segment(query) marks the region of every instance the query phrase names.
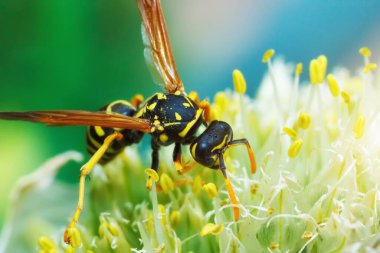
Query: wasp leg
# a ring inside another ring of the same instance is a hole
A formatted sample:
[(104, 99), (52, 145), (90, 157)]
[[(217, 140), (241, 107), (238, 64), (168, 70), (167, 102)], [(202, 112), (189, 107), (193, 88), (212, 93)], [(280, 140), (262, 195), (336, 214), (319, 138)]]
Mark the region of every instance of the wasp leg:
[(223, 153), (220, 153), (219, 156), (219, 167), (223, 175), (225, 183), (228, 193), (230, 200), (233, 206), (234, 216), (235, 221), (237, 221), (239, 220), (240, 212), (238, 205), (239, 203), (237, 199), (232, 186), (229, 179), (228, 178), (226, 172), (226, 168), (223, 156)]
[(80, 171), (81, 171), (79, 187), (79, 193), (78, 204), (72, 220), (65, 231), (64, 236), (64, 242), (70, 245), (71, 239), (68, 234), (69, 229), (73, 228), (77, 222), (81, 213), (83, 209), (84, 195), (85, 183), (86, 175), (87, 177), (94, 167), (102, 157), (107, 150), (110, 145), (115, 139), (120, 140), (125, 137), (119, 132), (115, 132), (105, 138), (104, 142), (100, 148), (94, 153), (88, 162), (81, 167)]
[(240, 139), (238, 140), (234, 140), (228, 143), (227, 146), (228, 147), (239, 145), (245, 145), (247, 149), (250, 161), (251, 167), (251, 172), (253, 175), (256, 171), (256, 162), (253, 149), (251, 147), (247, 139)]
[(175, 146), (173, 152), (173, 161), (176, 169), (179, 174), (183, 174), (187, 172), (188, 172), (194, 168), (196, 163), (194, 162), (190, 164), (184, 165), (182, 164), (181, 153), (181, 144), (179, 143), (175, 143)]
[[(152, 155), (151, 153), (152, 158), (151, 169), (156, 170), (154, 171), (158, 172), (159, 162), (159, 154), (158, 152), (160, 147), (158, 143), (152, 139), (151, 141)], [(151, 190), (152, 186), (152, 178), (149, 176), (146, 183), (146, 188), (149, 190)]]
[(209, 102), (206, 100), (205, 99), (200, 102), (199, 99), (199, 97), (197, 93), (193, 91), (192, 90), (189, 94), (189, 96), (194, 102), (200, 108), (204, 110), (204, 116), (206, 123), (210, 123), (211, 119), (211, 108)]
[(136, 94), (136, 96), (135, 94), (131, 100), (131, 102), (132, 106), (133, 106), (137, 109), (142, 102), (144, 101), (144, 97), (140, 94)]

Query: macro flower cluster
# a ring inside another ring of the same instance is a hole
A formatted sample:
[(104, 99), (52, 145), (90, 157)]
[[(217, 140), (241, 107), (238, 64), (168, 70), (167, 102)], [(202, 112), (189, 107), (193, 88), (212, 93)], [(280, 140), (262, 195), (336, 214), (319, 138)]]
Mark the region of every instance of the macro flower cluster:
[[(364, 47), (359, 51), (364, 63), (357, 72), (353, 73), (344, 68), (330, 68), (326, 55), (322, 55), (310, 61), (308, 81), (300, 84), (303, 65), (286, 63), (270, 49), (265, 53), (262, 60), (269, 68), (255, 97), (246, 95), (246, 84), (242, 73), (236, 69), (233, 73), (234, 90), (219, 91), (211, 102), (211, 118), (228, 122), (233, 128), (235, 138), (247, 138), (254, 149), (257, 162), (257, 173), (250, 174), (248, 155), (244, 147), (235, 147), (228, 150), (225, 155), (228, 174), (239, 201), (240, 219), (235, 222), (232, 209), (221, 173), (198, 165), (188, 174), (177, 175), (172, 163), (172, 147), (162, 148), (160, 155), (160, 174), (156, 175), (149, 170), (145, 171), (155, 179), (151, 192), (144, 187), (147, 176), (144, 170), (150, 155), (134, 146), (127, 147), (121, 155), (105, 166), (96, 167), (89, 182), (84, 212), (77, 226), (70, 231), (72, 238), (71, 245), (65, 245), (62, 240), (63, 231), (75, 207), (77, 188), (53, 181), (54, 176), (61, 165), (69, 160), (78, 160), (79, 153), (69, 152), (55, 157), (35, 172), (22, 180), (15, 191), (7, 223), (2, 234), (0, 252), (37, 251), (41, 253), (66, 252), (297, 252), (377, 252), (380, 248), (379, 220), (380, 142), (378, 131), (380, 124), (380, 79), (376, 64), (371, 61), (371, 51)], [(191, 163), (189, 150), (185, 149), (184, 160)]]

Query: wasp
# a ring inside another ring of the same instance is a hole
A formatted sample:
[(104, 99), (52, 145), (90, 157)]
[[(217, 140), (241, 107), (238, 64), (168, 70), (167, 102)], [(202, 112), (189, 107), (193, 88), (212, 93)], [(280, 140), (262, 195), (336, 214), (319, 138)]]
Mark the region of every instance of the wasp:
[[(162, 93), (157, 93), (145, 100), (141, 95), (135, 95), (130, 102), (123, 100), (117, 100), (101, 108), (96, 112), (76, 110), (32, 111), (20, 112), (0, 112), (0, 119), (29, 121), (47, 124), (49, 126), (87, 126), (86, 140), (88, 151), (92, 158), (80, 168), (79, 191), (78, 203), (73, 217), (64, 234), (64, 241), (69, 244), (71, 240), (68, 231), (76, 224), (83, 209), (85, 182), (86, 178), (98, 163), (104, 164), (110, 161), (127, 146), (138, 143), (146, 133), (151, 135), (151, 142), (152, 154), (151, 169), (158, 171), (159, 167), (159, 151), (160, 147), (174, 144), (173, 158), (174, 166), (179, 174), (186, 172), (193, 167), (182, 164), (181, 153), (182, 146), (189, 145), (191, 155), (195, 161), (206, 167), (221, 171), (233, 208), (235, 221), (239, 219), (238, 201), (226, 173), (226, 166), (224, 160), (224, 152), (230, 147), (244, 144), (248, 152), (252, 174), (256, 171), (256, 166), (254, 153), (247, 139), (233, 139), (233, 130), (227, 122), (219, 121), (210, 121), (210, 105), (207, 100), (199, 101), (198, 95), (194, 92), (187, 94), (177, 71), (161, 6), (160, 0), (136, 0), (142, 18), (143, 40), (145, 45), (144, 54), (146, 59), (159, 79), (166, 92)], [(147, 183), (147, 188), (151, 188), (152, 180), (149, 176)], [(198, 131), (203, 124), (206, 130), (197, 135)]]

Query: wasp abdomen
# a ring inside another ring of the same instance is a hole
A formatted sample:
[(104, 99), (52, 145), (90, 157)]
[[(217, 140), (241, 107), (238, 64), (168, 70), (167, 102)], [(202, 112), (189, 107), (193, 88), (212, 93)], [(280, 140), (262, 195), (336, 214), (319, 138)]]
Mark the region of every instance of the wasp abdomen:
[[(128, 130), (113, 128), (109, 128), (97, 126), (92, 126), (87, 129), (86, 137), (87, 149), (91, 156), (97, 151), (104, 142), (105, 138), (116, 131), (118, 131), (123, 134), (124, 138), (121, 140), (114, 140), (103, 156), (99, 163), (104, 164), (108, 162), (114, 158), (118, 154), (127, 146), (139, 142), (143, 136), (144, 133), (139, 131), (133, 130)], [(100, 112), (101, 111), (111, 114), (119, 114), (131, 117), (133, 117), (137, 110), (128, 102), (123, 100), (118, 100), (100, 108)]]

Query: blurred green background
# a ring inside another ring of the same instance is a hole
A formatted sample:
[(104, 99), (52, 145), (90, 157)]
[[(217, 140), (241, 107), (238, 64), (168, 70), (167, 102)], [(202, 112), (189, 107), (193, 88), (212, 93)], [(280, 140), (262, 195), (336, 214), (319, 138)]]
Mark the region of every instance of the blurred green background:
[[(146, 97), (161, 88), (153, 84), (143, 58), (139, 14), (134, 0), (0, 0), (0, 111), (11, 111), (61, 109), (76, 109), (95, 110), (115, 99), (129, 99), (136, 93), (141, 93)], [(234, 68), (242, 69), (249, 85), (248, 92), (251, 96), (255, 93), (266, 68), (261, 62), (261, 56), (266, 49), (274, 48), (289, 61), (306, 63), (312, 58), (322, 53), (328, 55), (330, 66), (344, 65), (352, 69), (362, 64), (357, 51), (363, 45), (369, 46), (377, 58), (380, 50), (380, 1), (373, 0), (357, 1), (352, 0), (342, 1), (313, 1), (293, 0), (289, 1), (213, 0), (208, 1), (196, 0), (162, 0), (179, 72), (188, 90), (196, 90), (204, 97), (212, 98), (216, 91), (231, 88), (231, 73)], [(2, 223), (9, 193), (18, 178), (35, 169), (50, 157), (73, 148), (85, 154), (84, 133), (86, 128), (80, 127), (58, 128), (29, 123), (0, 121), (0, 228)], [(64, 167), (58, 179), (77, 184), (80, 165), (72, 163)], [(302, 77), (307, 80), (307, 71)]]

